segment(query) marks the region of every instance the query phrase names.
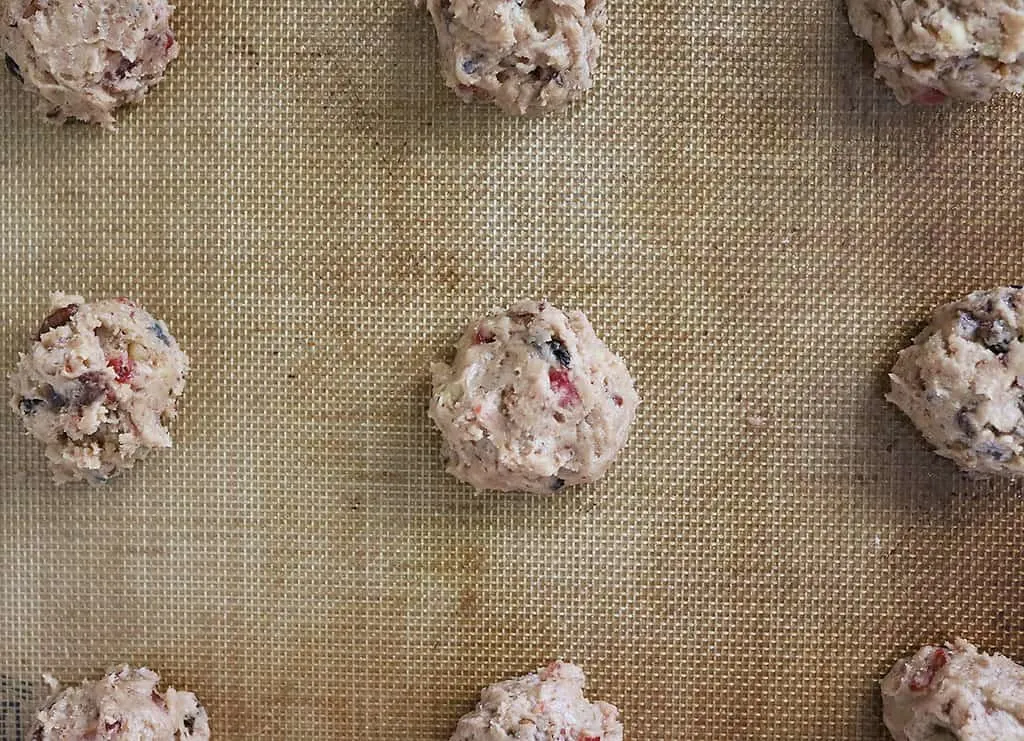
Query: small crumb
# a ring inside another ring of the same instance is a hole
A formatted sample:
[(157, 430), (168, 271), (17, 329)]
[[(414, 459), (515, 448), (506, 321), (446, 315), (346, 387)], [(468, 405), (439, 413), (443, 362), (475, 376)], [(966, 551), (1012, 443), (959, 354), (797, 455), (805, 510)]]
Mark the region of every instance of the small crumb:
[(768, 423), (768, 418), (761, 416), (748, 416), (747, 421), (750, 426), (758, 429), (766, 427)]

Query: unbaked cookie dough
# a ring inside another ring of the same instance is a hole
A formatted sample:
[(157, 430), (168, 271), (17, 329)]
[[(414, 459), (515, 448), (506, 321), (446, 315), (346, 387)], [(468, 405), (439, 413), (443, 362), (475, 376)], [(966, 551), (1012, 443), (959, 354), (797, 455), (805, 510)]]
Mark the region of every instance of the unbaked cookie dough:
[(567, 485), (594, 481), (606, 471), (625, 444), (640, 401), (624, 363), (599, 340), (586, 316), (577, 310), (568, 314), (545, 302), (523, 301), (505, 311), (494, 313), (471, 324), (457, 344), (454, 363), (433, 365), (434, 388), (429, 414), (443, 436), (443, 451), (451, 474), (481, 490), (553, 492)]
[(477, 708), (460, 719), (450, 741), (623, 741), (623, 727), (619, 721), (617, 708), (605, 702), (589, 702), (583, 694), (586, 678), (582, 670), (571, 663), (555, 662), (534, 673), (495, 684), (483, 690)]
[(7, 69), (23, 83), (25, 88), (41, 97), (39, 110), (52, 121), (60, 123), (71, 117), (113, 129), (115, 109), (125, 104), (139, 102), (162, 78), (166, 67), (180, 52), (169, 22), (174, 8), (164, 0), (2, 0), (6, 5), (6, 18), (0, 38), (0, 48), (5, 53)]
[(560, 110), (593, 88), (593, 74), (601, 52), (600, 35), (606, 24), (605, 0), (413, 0), (417, 6), (425, 6), (433, 19), (439, 45), (441, 70), (446, 83), (465, 101), (480, 100), (492, 102), (510, 114), (521, 115)]
[(1024, 741), (1024, 668), (1002, 655), (979, 653), (975, 647), (962, 639), (943, 647), (926, 646), (910, 657), (899, 660), (881, 683), (884, 722), (896, 741)]
[(1015, 476), (1024, 474), (1024, 342), (1024, 291), (1019, 286), (980, 291), (937, 309), (929, 325), (916, 337), (913, 344), (901, 352), (890, 376), (892, 387), (886, 398), (904, 411), (938, 452), (969, 472)]
[(938, 104), (948, 97), (982, 102), (998, 92), (1020, 92), (1024, 83), (1024, 4), (1017, 0), (848, 0), (849, 17), (855, 33), (869, 42), (874, 50), (876, 75), (892, 89), (901, 103)]
[(52, 311), (42, 324), (29, 352), (23, 355), (10, 379), (12, 406), (31, 434), (45, 444), (45, 451), (58, 482), (82, 479), (99, 484), (154, 449), (171, 447), (172, 440), (165, 426), (175, 414), (175, 402), (184, 390), (189, 361), (165, 325), (128, 299), (118, 298), (86, 304), (84, 298), (57, 293), (52, 296)]
[(206, 741), (211, 737), (207, 714), (194, 694), (169, 688), (164, 692), (158, 692), (159, 675), (146, 668), (134, 669), (124, 665), (109, 672), (100, 680), (83, 682), (80, 686), (63, 688), (53, 677), (46, 677), (53, 693), (39, 713), (29, 739), (33, 741)]

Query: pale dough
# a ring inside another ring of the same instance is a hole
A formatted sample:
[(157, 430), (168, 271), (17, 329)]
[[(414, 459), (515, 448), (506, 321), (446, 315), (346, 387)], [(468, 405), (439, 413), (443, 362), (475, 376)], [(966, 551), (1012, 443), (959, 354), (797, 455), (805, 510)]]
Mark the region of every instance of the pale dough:
[(100, 680), (83, 682), (80, 686), (63, 688), (54, 678), (46, 678), (54, 692), (39, 712), (29, 738), (33, 741), (207, 741), (211, 736), (206, 712), (194, 694), (169, 688), (164, 692), (158, 692), (159, 675), (146, 668), (134, 669), (125, 665), (110, 671)]
[(962, 639), (943, 647), (926, 646), (910, 657), (899, 660), (881, 683), (884, 722), (896, 741), (1024, 741), (1024, 668), (1002, 655), (979, 653), (975, 647)]
[(434, 390), (429, 412), (444, 440), (443, 449), (450, 473), (480, 489), (508, 491), (553, 492), (567, 485), (594, 481), (606, 471), (626, 442), (640, 400), (623, 361), (603, 344), (582, 312), (565, 313), (546, 302), (525, 301), (471, 323), (458, 343), (453, 363), (433, 366)]
[(949, 97), (974, 101), (986, 100), (998, 92), (1020, 92), (1024, 83), (1024, 1), (1014, 0), (848, 0), (849, 17), (855, 33), (869, 42), (874, 50), (876, 75), (891, 87), (901, 103), (937, 104)]
[(593, 87), (593, 76), (601, 51), (600, 35), (606, 24), (605, 0), (414, 0), (416, 5), (426, 7), (431, 14), (438, 39), (441, 70), (446, 83), (465, 101), (480, 100), (492, 102), (511, 114), (522, 115), (558, 110), (582, 96)]
[(589, 702), (583, 694), (586, 678), (582, 670), (571, 663), (555, 662), (534, 673), (495, 684), (483, 690), (477, 708), (460, 719), (450, 741), (623, 741), (623, 728), (618, 719), (618, 709), (605, 702)]
[(12, 406), (31, 434), (46, 445), (46, 453), (58, 482), (80, 479), (100, 483), (154, 449), (171, 447), (172, 442), (166, 425), (175, 414), (175, 402), (184, 390), (189, 362), (165, 324), (126, 298), (85, 303), (83, 297), (54, 294), (51, 314), (45, 319), (29, 351), (23, 355), (10, 379)]
[(141, 101), (148, 91), (162, 79), (166, 66), (180, 53), (169, 21), (174, 8), (164, 0), (2, 0), (6, 5), (6, 20), (0, 42), (10, 72), (23, 82), (25, 88), (41, 97), (39, 110), (55, 123), (73, 118), (112, 128), (115, 120), (113, 113), (120, 106)]
[(913, 344), (901, 352), (890, 376), (892, 387), (887, 399), (902, 409), (939, 453), (969, 472), (1015, 476), (1024, 473), (1024, 343), (1020, 342), (1024, 331), (1024, 289), (1010, 287), (978, 292), (937, 309), (929, 325), (916, 337)]

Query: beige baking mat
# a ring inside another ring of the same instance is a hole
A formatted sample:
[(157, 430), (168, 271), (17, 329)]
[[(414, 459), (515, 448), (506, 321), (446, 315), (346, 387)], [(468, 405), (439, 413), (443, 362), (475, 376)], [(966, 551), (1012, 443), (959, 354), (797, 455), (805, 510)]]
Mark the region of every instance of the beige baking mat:
[[(430, 24), (401, 1), (194, 0), (177, 12), (183, 55), (150, 101), (121, 117), (120, 132), (43, 125), (13, 81), (0, 79), (0, 299), (3, 309), (0, 362), (10, 369), (45, 311), (50, 290), (135, 297), (169, 324), (194, 361), (173, 449), (105, 487), (52, 487), (38, 448), (11, 413), (0, 414), (0, 728), (13, 740), (43, 670), (75, 680), (122, 661), (151, 666), (207, 703), (217, 739), (444, 741), (484, 684), (562, 656), (586, 667), (594, 694), (622, 708), (629, 741), (883, 739), (875, 680), (909, 648), (958, 635), (1024, 659), (1024, 544), (1019, 486), (966, 480), (929, 452), (883, 396), (885, 371), (933, 306), (975, 288), (1022, 281), (1022, 103), (904, 110), (875, 82), (835, 0), (611, 1), (607, 53), (596, 92), (570, 114), (525, 122), (459, 103), (439, 82)], [(632, 370), (645, 400), (627, 453), (600, 484), (557, 496), (477, 495), (444, 474), (426, 412), (427, 369), (475, 314), (528, 295), (583, 309)]]

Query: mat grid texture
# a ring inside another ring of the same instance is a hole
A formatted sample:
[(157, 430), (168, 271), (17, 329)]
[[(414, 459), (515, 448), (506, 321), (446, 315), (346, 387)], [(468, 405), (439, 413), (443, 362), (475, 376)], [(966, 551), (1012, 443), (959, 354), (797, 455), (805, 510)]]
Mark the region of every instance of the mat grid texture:
[[(4, 133), (0, 141), (0, 363), (12, 369), (56, 289), (98, 297), (129, 295), (170, 324), (194, 368), (174, 431), (176, 446), (102, 488), (51, 485), (40, 451), (11, 413), (0, 414), (0, 730), (14, 740), (47, 671), (74, 681), (121, 661), (149, 665), (208, 705), (216, 739), (352, 739), (444, 741), (483, 685), (562, 657), (585, 666), (594, 696), (620, 706), (630, 741), (884, 739), (876, 681), (896, 659), (920, 644), (960, 636), (1024, 660), (1020, 485), (966, 479), (932, 453), (883, 397), (886, 371), (934, 306), (977, 288), (1021, 282), (1021, 102), (906, 110), (877, 83), (837, 1), (611, 2), (606, 56), (593, 95), (566, 115), (517, 121), (487, 107), (461, 105), (440, 83), (430, 22), (403, 2), (182, 1), (175, 17), (183, 54), (146, 103), (121, 115), (118, 133), (42, 124), (13, 80), (0, 80)], [(627, 452), (602, 482), (554, 496), (477, 495), (445, 474), (426, 411), (430, 362), (444, 357), (468, 321), (490, 308), (537, 296), (587, 313), (603, 339), (628, 362), (644, 400)]]

